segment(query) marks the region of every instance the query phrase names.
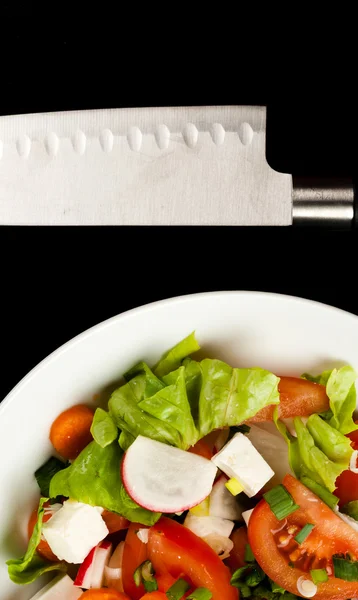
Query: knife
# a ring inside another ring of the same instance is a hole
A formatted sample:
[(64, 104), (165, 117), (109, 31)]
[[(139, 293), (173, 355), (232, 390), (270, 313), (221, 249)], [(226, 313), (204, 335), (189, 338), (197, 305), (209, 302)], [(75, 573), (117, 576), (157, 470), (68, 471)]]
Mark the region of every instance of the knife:
[(10, 116), (0, 117), (0, 225), (184, 225), (265, 226), (322, 225), (337, 228), (352, 227), (355, 218), (353, 181), (349, 180), (306, 180), (273, 170), (266, 161), (266, 106), (203, 106), (90, 110)]

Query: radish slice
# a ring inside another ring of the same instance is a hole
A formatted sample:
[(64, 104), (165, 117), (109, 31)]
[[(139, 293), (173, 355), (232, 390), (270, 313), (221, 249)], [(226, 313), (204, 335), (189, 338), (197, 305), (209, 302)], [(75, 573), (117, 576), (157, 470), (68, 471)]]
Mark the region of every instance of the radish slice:
[(220, 476), (218, 480), (214, 484), (210, 495), (209, 504), (209, 515), (219, 517), (230, 520), (237, 520), (241, 519), (243, 510), (240, 506), (236, 497), (231, 494), (225, 485), (228, 480), (226, 476)]
[(101, 588), (103, 584), (105, 568), (109, 561), (112, 550), (112, 544), (108, 541), (104, 541), (92, 549), (80, 567), (74, 582), (74, 586), (86, 589), (97, 588)]
[(202, 457), (139, 435), (127, 451), (122, 462), (122, 478), (125, 489), (131, 498), (141, 506), (155, 512), (172, 513), (186, 510), (200, 503), (210, 494), (217, 471), (216, 467), (213, 462)]
[(220, 535), (214, 534), (209, 534), (202, 539), (214, 550), (221, 560), (224, 560), (230, 556), (230, 553), (234, 546), (234, 544), (232, 540), (226, 537)]
[(103, 541), (96, 549), (91, 580), (91, 588), (102, 588), (104, 580), (105, 568), (108, 564), (112, 551), (112, 544), (107, 541)]
[(356, 450), (354, 450), (351, 456), (350, 461), (350, 469), (352, 472), (357, 474), (358, 472), (357, 463), (358, 451)]
[(228, 538), (231, 534), (234, 526), (234, 522), (218, 517), (199, 517), (188, 513), (184, 521), (184, 525), (199, 537), (203, 538), (209, 535), (213, 534)]
[(96, 547), (94, 547), (89, 553), (79, 568), (77, 575), (74, 582), (74, 585), (88, 590), (91, 586), (91, 579), (95, 553)]

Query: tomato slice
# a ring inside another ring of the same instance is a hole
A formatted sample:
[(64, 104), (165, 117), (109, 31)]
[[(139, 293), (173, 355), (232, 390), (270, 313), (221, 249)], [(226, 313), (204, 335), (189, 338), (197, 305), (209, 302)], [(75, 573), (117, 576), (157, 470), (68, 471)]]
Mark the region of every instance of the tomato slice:
[(138, 537), (136, 532), (145, 526), (136, 523), (131, 523), (127, 531), (123, 553), (122, 568), (122, 579), (124, 592), (133, 600), (139, 600), (146, 593), (143, 584), (137, 587), (133, 578), (134, 573), (138, 566), (147, 560), (147, 544), (144, 544)]
[(102, 511), (102, 517), (105, 522), (110, 534), (123, 530), (128, 528), (130, 523), (126, 518), (116, 513), (106, 510)]
[(153, 565), (155, 572), (159, 575), (168, 572), (176, 578), (182, 574), (190, 580), (194, 587), (204, 587), (212, 592), (212, 600), (238, 600), (238, 590), (230, 585), (230, 571), (208, 544), (184, 526), (167, 517), (162, 517), (157, 523), (150, 528), (148, 546), (148, 555)]
[[(328, 410), (329, 406), (329, 400), (327, 395), (325, 386), (303, 379), (295, 377), (281, 377), (278, 385), (278, 389), (280, 394), (280, 403), (278, 407), (279, 418), (290, 418), (296, 416), (308, 416), (314, 413), (319, 413)], [(271, 405), (262, 409), (253, 417), (247, 422), (260, 422), (273, 420), (273, 415), (276, 405)]]
[(246, 526), (242, 526), (234, 530), (230, 537), (234, 545), (229, 557), (224, 561), (228, 566), (232, 572), (242, 567), (246, 564), (245, 558), (245, 554), (246, 546), (248, 543), (248, 539), (247, 530)]
[[(313, 493), (291, 475), (286, 475), (282, 482), (300, 508), (286, 518), (279, 522), (265, 500), (261, 500), (251, 515), (248, 527), (248, 535), (250, 546), (259, 565), (271, 579), (288, 591), (297, 595), (297, 580), (302, 576), (310, 580), (310, 569), (326, 568), (332, 574), (332, 555), (339, 553), (349, 553), (353, 559), (358, 560), (358, 533), (344, 522), (325, 504)], [(358, 596), (358, 582), (348, 582), (330, 575), (327, 582), (319, 584), (314, 600), (344, 600)], [(306, 523), (314, 524), (314, 528), (302, 544), (298, 545), (293, 538)]]

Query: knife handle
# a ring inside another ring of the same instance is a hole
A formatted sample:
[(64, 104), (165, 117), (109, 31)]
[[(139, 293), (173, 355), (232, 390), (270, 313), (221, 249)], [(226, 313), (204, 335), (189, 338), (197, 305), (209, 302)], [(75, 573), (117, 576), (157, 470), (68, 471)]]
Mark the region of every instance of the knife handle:
[(293, 178), (293, 188), (292, 195), (293, 225), (304, 226), (323, 226), (336, 229), (347, 229), (352, 228), (356, 223), (358, 226), (358, 220), (355, 209), (355, 197), (353, 180), (349, 178), (333, 179), (312, 178), (294, 177)]

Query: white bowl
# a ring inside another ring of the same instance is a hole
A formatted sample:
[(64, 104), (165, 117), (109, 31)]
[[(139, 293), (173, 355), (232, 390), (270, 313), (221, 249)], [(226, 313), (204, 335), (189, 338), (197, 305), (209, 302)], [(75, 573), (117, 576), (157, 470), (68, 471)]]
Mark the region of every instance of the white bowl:
[(93, 402), (94, 395), (101, 394), (104, 399), (126, 369), (142, 359), (153, 365), (163, 352), (194, 330), (201, 346), (208, 356), (221, 358), (234, 366), (261, 366), (281, 375), (287, 374), (298, 375), (305, 371), (316, 373), (328, 367), (349, 363), (358, 368), (358, 317), (349, 313), (323, 304), (289, 296), (268, 293), (240, 291), (225, 291), (189, 295), (168, 299), (143, 306), (118, 315), (84, 332), (58, 349), (31, 371), (12, 391), (0, 406), (0, 587), (2, 600), (27, 600), (45, 583), (45, 579), (30, 586), (16, 586), (9, 581), (5, 561), (23, 554), (27, 544), (26, 527), (29, 515), (39, 495), (33, 473), (52, 453), (48, 435), (50, 425), (58, 413), (77, 402)]

